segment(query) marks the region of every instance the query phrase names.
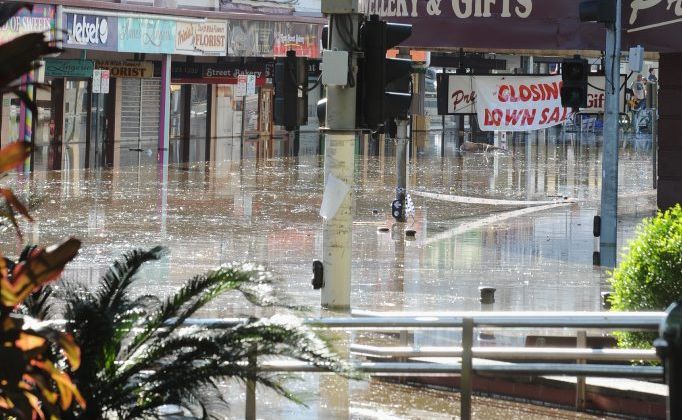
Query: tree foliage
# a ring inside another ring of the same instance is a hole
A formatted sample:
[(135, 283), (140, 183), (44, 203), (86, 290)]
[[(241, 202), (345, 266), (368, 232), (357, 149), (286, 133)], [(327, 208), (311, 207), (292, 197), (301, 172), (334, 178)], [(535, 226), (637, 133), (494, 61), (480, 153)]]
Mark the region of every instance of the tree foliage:
[[(621, 311), (637, 311), (664, 310), (672, 303), (682, 299), (682, 209), (679, 204), (664, 212), (660, 212), (653, 218), (645, 219), (637, 229), (635, 238), (629, 244), (629, 249), (620, 264), (614, 271), (610, 281), (613, 289), (611, 297), (612, 310)], [(650, 348), (656, 333), (617, 333), (620, 346)]]

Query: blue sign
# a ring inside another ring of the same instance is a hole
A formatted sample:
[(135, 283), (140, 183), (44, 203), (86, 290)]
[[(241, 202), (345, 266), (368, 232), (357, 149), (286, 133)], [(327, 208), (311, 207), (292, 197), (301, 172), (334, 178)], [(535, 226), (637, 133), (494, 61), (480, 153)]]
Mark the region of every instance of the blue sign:
[(130, 17), (124, 18), (119, 17), (118, 22), (118, 51), (123, 52), (154, 53), (173, 53), (175, 49), (176, 21), (148, 18), (134, 18)]
[(63, 27), (67, 33), (63, 42), (64, 48), (72, 48), (96, 50), (117, 51), (118, 26), (116, 17), (106, 16), (101, 16), (94, 14), (90, 14), (65, 12), (63, 15)]

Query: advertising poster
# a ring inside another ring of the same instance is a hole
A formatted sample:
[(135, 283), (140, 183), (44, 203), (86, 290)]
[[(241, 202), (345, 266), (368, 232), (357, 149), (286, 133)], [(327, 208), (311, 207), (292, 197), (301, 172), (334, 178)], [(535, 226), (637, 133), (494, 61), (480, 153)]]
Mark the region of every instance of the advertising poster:
[(321, 29), (320, 25), (303, 23), (241, 20), (229, 20), (228, 25), (228, 56), (261, 57), (284, 56), (288, 50), (295, 50), (298, 56), (304, 56), (310, 58), (319, 58), (321, 53), (320, 48), (320, 35)]

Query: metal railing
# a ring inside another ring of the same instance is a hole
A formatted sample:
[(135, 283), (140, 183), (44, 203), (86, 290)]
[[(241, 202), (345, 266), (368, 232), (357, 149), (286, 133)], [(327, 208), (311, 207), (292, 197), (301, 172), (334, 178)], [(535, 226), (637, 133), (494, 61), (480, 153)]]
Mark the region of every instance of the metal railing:
[[(663, 377), (663, 367), (625, 364), (585, 364), (585, 362), (628, 362), (633, 360), (650, 361), (659, 360), (653, 348), (646, 350), (571, 348), (487, 347), (473, 347), (474, 328), (569, 328), (577, 330), (577, 343), (585, 345), (586, 329), (656, 331), (668, 315), (664, 312), (435, 312), (419, 312), (409, 313), (354, 311), (351, 317), (308, 319), (305, 324), (315, 328), (370, 331), (390, 331), (452, 329), (462, 331), (462, 347), (426, 347), (416, 348), (412, 346), (380, 347), (352, 344), (350, 348), (353, 354), (387, 359), (391, 362), (356, 362), (351, 366), (359, 372), (380, 375), (425, 376), (460, 375), (460, 414), (462, 419), (471, 419), (472, 379), (474, 374), (498, 375), (559, 376), (577, 376), (576, 408), (583, 409), (585, 401), (585, 377), (642, 378), (654, 379)], [(287, 360), (270, 360), (260, 362), (252, 358), (250, 362), (259, 370), (271, 372), (324, 372), (324, 369), (303, 362)], [(185, 323), (194, 325), (198, 324), (214, 328), (226, 328), (237, 324), (242, 319), (190, 319)], [(256, 419), (255, 383), (249, 382), (247, 388), (246, 419)], [(443, 358), (460, 358), (460, 363), (434, 363), (410, 361), (398, 361), (418, 357)], [(513, 362), (495, 362), (495, 360), (513, 360)], [(557, 363), (569, 359), (573, 363)]]

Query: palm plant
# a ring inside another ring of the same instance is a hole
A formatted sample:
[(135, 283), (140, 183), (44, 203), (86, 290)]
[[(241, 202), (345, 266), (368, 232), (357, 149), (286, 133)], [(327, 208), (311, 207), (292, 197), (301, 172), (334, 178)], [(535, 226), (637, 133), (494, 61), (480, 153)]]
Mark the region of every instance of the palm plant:
[(67, 321), (66, 329), (82, 350), (81, 367), (70, 373), (88, 403), (87, 408), (77, 408), (65, 414), (63, 418), (94, 419), (109, 418), (131, 419), (157, 416), (159, 407), (168, 404), (178, 405), (203, 418), (217, 418), (226, 404), (219, 388), (219, 381), (229, 379), (243, 381), (252, 380), (274, 390), (282, 396), (297, 401), (275, 377), (255, 369), (248, 362), (256, 356), (286, 356), (306, 361), (334, 372), (346, 372), (345, 367), (330, 351), (324, 341), (291, 317), (281, 316), (259, 320), (250, 318), (230, 328), (220, 329), (201, 326), (184, 327), (183, 323), (215, 298), (228, 291), (238, 291), (251, 302), (258, 305), (272, 305), (278, 303), (274, 297), (271, 276), (260, 268), (250, 265), (228, 265), (191, 279), (173, 295), (164, 300), (151, 296), (132, 297), (132, 289), (139, 278), (136, 274), (144, 263), (161, 258), (167, 252), (162, 246), (147, 250), (132, 250), (111, 266), (94, 289), (69, 282), (58, 294), (65, 299), (63, 318)]

